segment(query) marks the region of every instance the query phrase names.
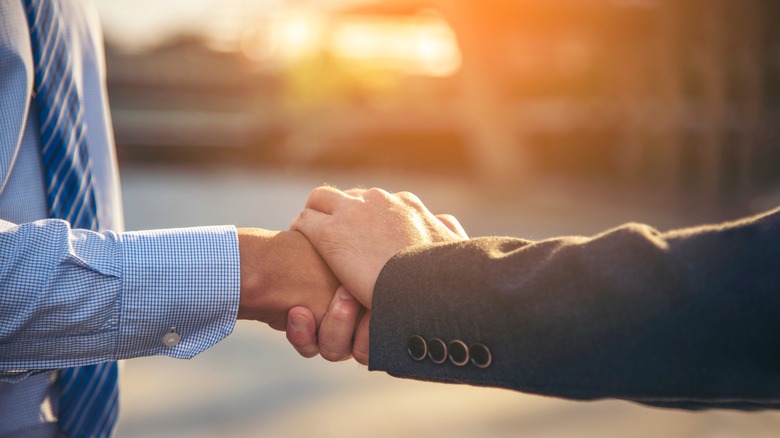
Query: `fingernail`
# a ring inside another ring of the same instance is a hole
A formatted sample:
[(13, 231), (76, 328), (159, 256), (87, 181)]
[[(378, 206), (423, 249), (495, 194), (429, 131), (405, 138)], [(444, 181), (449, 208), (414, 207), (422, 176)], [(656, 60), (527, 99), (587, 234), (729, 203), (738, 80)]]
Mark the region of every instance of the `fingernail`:
[(293, 329), (298, 330), (302, 330), (306, 329), (307, 325), (307, 319), (302, 316), (297, 315), (292, 317), (291, 322)]

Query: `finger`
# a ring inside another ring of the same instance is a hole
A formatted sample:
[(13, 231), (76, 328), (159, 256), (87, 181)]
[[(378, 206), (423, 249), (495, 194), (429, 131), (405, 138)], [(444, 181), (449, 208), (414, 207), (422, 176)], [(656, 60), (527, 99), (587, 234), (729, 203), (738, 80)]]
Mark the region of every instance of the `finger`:
[(469, 238), (465, 230), (459, 222), (454, 216), (447, 214), (439, 214), (435, 216), (449, 229), (454, 233), (460, 237), (465, 239)]
[(328, 361), (338, 361), (345, 360), (351, 357), (352, 347), (352, 341), (355, 329), (362, 307), (359, 303), (347, 290), (344, 286), (340, 286), (337, 290), (330, 307), (323, 319), (318, 334), (318, 339), (320, 355)]
[(316, 356), (319, 352), (316, 336), (316, 321), (312, 312), (307, 308), (298, 306), (290, 309), (288, 313), (286, 336), (290, 343), (300, 355), (306, 358), (310, 358)]
[(353, 339), (353, 346), (352, 355), (356, 361), (364, 365), (368, 365), (369, 351), (369, 333), (370, 311), (366, 311), (363, 315), (355, 331)]
[(327, 214), (331, 214), (340, 203), (347, 199), (351, 198), (351, 196), (342, 191), (330, 186), (321, 186), (312, 190), (310, 194), (305, 207), (314, 210)]

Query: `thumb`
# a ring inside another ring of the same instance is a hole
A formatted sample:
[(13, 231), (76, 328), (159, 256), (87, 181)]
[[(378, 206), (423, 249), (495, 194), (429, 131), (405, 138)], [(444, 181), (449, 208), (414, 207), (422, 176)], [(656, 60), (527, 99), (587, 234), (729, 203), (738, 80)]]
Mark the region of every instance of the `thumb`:
[(299, 306), (291, 308), (288, 312), (286, 336), (289, 342), (301, 356), (308, 358), (316, 356), (319, 352), (316, 334), (316, 322), (313, 313), (307, 308)]
[(310, 241), (317, 251), (321, 254), (323, 253), (322, 248), (320, 248), (322, 226), (327, 219), (331, 217), (329, 215), (313, 209), (305, 208), (292, 222), (290, 228), (291, 231), (296, 231), (300, 232)]

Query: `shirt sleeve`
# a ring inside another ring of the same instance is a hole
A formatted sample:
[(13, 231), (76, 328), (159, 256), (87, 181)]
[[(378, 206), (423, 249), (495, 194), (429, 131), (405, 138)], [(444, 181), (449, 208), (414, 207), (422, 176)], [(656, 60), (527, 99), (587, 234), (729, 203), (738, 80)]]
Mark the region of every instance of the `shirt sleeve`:
[[(18, 225), (0, 220), (0, 380), (13, 381), (46, 370), (142, 356), (163, 355), (179, 358), (190, 358), (208, 348), (229, 334), (235, 325), (240, 291), (240, 263), (236, 229), (231, 226), (189, 228), (120, 233), (71, 229), (67, 222), (52, 219)], [(163, 337), (172, 331), (180, 337), (179, 343), (164, 342)]]

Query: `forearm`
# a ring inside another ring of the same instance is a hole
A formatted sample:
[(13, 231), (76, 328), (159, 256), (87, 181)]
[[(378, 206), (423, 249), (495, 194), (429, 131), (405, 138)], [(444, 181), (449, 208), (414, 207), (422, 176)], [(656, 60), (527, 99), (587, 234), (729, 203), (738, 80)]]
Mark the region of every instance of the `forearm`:
[[(476, 239), (467, 243), (417, 248), (399, 254), (387, 264), (376, 285), (372, 307), (370, 366), (399, 376), (504, 387), (536, 393), (579, 399), (614, 397), (652, 403), (745, 401), (765, 405), (780, 397), (780, 363), (773, 352), (780, 337), (780, 299), (776, 298), (780, 283), (778, 219), (776, 213), (760, 219), (719, 228), (662, 234), (643, 226), (628, 226), (591, 239), (569, 238), (532, 243), (511, 239)], [(489, 345), (494, 361), (487, 369), (412, 360), (406, 352), (406, 341), (413, 335)]]
[[(82, 230), (72, 230), (62, 221), (48, 220), (5, 229), (0, 235), (3, 260), (0, 273), (1, 303), (0, 370), (35, 370), (65, 367), (108, 360), (160, 354), (186, 358), (199, 353), (231, 332), (236, 318), (239, 295), (239, 259), (237, 238), (234, 227), (222, 227), (164, 230), (135, 233), (98, 233)], [(161, 339), (172, 328), (181, 336), (181, 342), (174, 346), (166, 346)]]

